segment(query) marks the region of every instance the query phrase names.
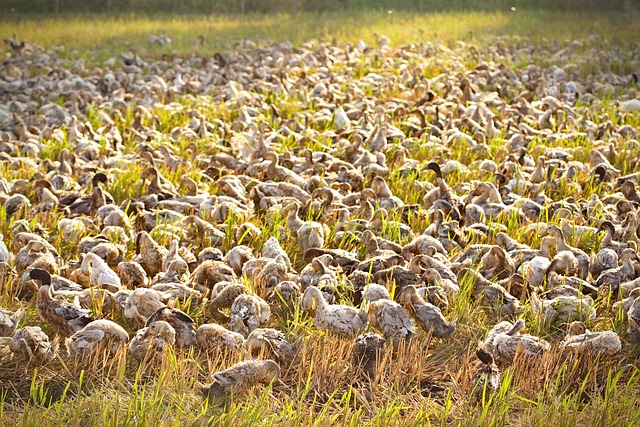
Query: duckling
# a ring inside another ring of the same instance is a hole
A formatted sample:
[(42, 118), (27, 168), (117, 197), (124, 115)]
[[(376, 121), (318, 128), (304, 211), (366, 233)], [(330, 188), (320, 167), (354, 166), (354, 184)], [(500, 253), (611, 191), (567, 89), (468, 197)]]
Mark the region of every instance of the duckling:
[(613, 331), (592, 332), (588, 330), (583, 322), (576, 321), (570, 324), (567, 335), (560, 345), (562, 349), (566, 349), (578, 354), (589, 354), (593, 356), (603, 355), (604, 356), (611, 356), (620, 352), (622, 346), (618, 334)]
[(402, 306), (394, 301), (385, 298), (381, 298), (370, 302), (368, 312), (372, 327), (381, 331), (386, 340), (392, 342), (394, 346), (398, 346), (402, 341), (412, 338), (415, 332), (415, 327), (411, 318)]
[(385, 339), (381, 335), (374, 333), (360, 334), (356, 339), (352, 357), (352, 363), (357, 368), (359, 373), (363, 374), (367, 378), (371, 379), (375, 378), (378, 366), (384, 357), (386, 352), (385, 343), (386, 343)]
[(427, 302), (419, 295), (415, 286), (411, 285), (405, 287), (399, 297), (399, 301), (406, 309), (411, 317), (415, 319), (418, 324), (425, 332), (430, 333), (434, 336), (440, 338), (445, 338), (450, 336), (456, 331), (456, 320), (450, 321), (446, 320), (439, 309), (434, 305)]
[(12, 313), (10, 311), (0, 307), (0, 337), (9, 337), (13, 335), (17, 327), (25, 313), (26, 309), (21, 308)]
[(25, 360), (34, 361), (38, 364), (47, 364), (53, 360), (57, 353), (58, 347), (56, 342), (50, 343), (49, 338), (39, 326), (26, 326), (17, 330), (9, 342), (9, 349), (15, 353), (19, 353)]
[(129, 336), (125, 329), (116, 323), (106, 319), (99, 319), (93, 321), (64, 341), (68, 352), (71, 357), (85, 358), (92, 354), (103, 350), (107, 350), (111, 356), (115, 355), (119, 349), (124, 347), (129, 340)]
[(167, 322), (174, 328), (176, 335), (176, 344), (180, 347), (188, 347), (196, 344), (196, 330), (194, 320), (188, 315), (179, 309), (166, 307), (161, 307), (150, 316), (148, 318), (145, 325), (147, 327), (153, 323), (161, 320)]
[(494, 361), (493, 355), (483, 349), (478, 349), (476, 353), (477, 358), (479, 359), (474, 369), (472, 377), (473, 388), (472, 389), (473, 396), (476, 401), (483, 404), (489, 400), (491, 396), (495, 394), (500, 387), (501, 374), (497, 366)]
[(147, 358), (155, 358), (174, 345), (176, 333), (172, 326), (167, 321), (156, 321), (138, 331), (129, 344), (129, 351), (133, 357), (139, 360), (144, 360)]
[(90, 310), (81, 309), (77, 302), (73, 304), (67, 302), (54, 299), (53, 290), (51, 286), (51, 275), (47, 271), (35, 268), (31, 271), (30, 278), (41, 282), (36, 299), (36, 310), (40, 318), (55, 330), (62, 335), (68, 337), (80, 330), (94, 320), (90, 315)]
[(592, 298), (588, 296), (561, 295), (549, 300), (540, 300), (536, 294), (533, 294), (531, 300), (534, 311), (538, 313), (543, 323), (551, 323), (560, 322), (565, 323), (577, 320), (590, 320), (596, 317), (596, 311), (593, 305), (594, 303)]
[(136, 288), (127, 296), (123, 313), (126, 319), (133, 321), (137, 324), (141, 325), (145, 325), (149, 317), (158, 310), (166, 306), (165, 302), (169, 297), (169, 295), (159, 291), (147, 288)]
[(345, 305), (333, 305), (328, 303), (320, 290), (314, 286), (309, 286), (303, 294), (301, 307), (305, 310), (309, 311), (314, 320), (316, 327), (344, 338), (354, 339), (366, 326), (367, 322), (367, 315), (366, 311), (355, 309), (357, 308)]
[(209, 324), (200, 325), (196, 331), (196, 341), (199, 347), (208, 353), (214, 353), (218, 352), (226, 354), (231, 354), (240, 351), (243, 347), (245, 339), (241, 334), (229, 330), (218, 324), (207, 323)]
[(241, 395), (247, 392), (251, 388), (260, 384), (268, 384), (278, 379), (280, 374), (280, 366), (273, 360), (246, 360), (238, 363), (224, 370), (212, 374), (213, 383), (204, 390), (204, 394), (207, 399), (215, 401), (225, 401), (229, 398), (235, 395)]
[(486, 350), (492, 353), (496, 362), (499, 365), (504, 365), (512, 363), (517, 353), (522, 352), (522, 354), (528, 357), (541, 357), (543, 353), (551, 348), (548, 342), (538, 337), (523, 333), (525, 329), (525, 323), (523, 319), (518, 319), (509, 330), (505, 331), (502, 329), (489, 334), (485, 342)]
[(289, 365), (293, 360), (296, 350), (295, 346), (289, 343), (284, 334), (278, 330), (271, 328), (257, 328), (249, 334), (244, 344), (246, 350), (250, 356), (255, 357), (261, 354), (268, 359), (275, 360), (280, 366), (285, 367)]
[(231, 306), (229, 324), (232, 331), (240, 333), (244, 336), (246, 336), (255, 329), (267, 326), (270, 319), (271, 313), (268, 303), (258, 296), (244, 293), (238, 295)]

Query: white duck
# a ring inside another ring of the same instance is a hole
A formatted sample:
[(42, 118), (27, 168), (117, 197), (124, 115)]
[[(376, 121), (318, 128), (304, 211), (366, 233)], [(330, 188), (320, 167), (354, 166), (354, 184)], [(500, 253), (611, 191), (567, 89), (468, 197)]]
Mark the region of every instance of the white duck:
[(354, 307), (345, 305), (334, 305), (327, 302), (319, 289), (314, 286), (309, 286), (304, 292), (301, 305), (303, 309), (309, 311), (314, 320), (314, 324), (320, 329), (332, 333), (341, 337), (352, 339), (359, 335), (367, 325), (367, 312)]

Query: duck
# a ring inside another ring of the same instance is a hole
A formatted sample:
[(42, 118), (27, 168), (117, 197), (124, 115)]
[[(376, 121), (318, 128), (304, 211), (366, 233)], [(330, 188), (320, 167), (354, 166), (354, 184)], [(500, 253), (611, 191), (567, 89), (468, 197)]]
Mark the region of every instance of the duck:
[(159, 173), (159, 171), (154, 167), (148, 167), (141, 172), (141, 179), (144, 181), (149, 180), (149, 184), (147, 190), (147, 194), (157, 194), (162, 199), (170, 199), (179, 198), (180, 196), (177, 190), (173, 184)]
[(368, 379), (375, 379), (379, 364), (385, 356), (386, 352), (386, 341), (384, 337), (376, 333), (366, 333), (360, 335), (356, 338), (352, 356), (352, 362), (359, 373)]
[(36, 298), (36, 310), (40, 318), (49, 325), (57, 332), (63, 336), (68, 337), (79, 331), (95, 319), (91, 315), (90, 310), (80, 308), (78, 303), (70, 303), (63, 301), (54, 298), (53, 290), (51, 286), (51, 276), (49, 272), (45, 270), (34, 268), (30, 274), (30, 278), (41, 282)]
[(213, 373), (212, 376), (213, 382), (202, 391), (208, 400), (215, 402), (221, 401), (226, 402), (231, 396), (240, 396), (244, 394), (251, 388), (261, 384), (268, 384), (273, 382), (279, 378), (280, 374), (280, 366), (276, 361), (268, 359), (266, 360), (248, 360), (240, 362), (224, 370)]
[(162, 320), (167, 322), (174, 328), (176, 335), (176, 340), (175, 342), (178, 347), (189, 347), (196, 344), (196, 334), (195, 321), (188, 315), (179, 309), (164, 306), (166, 307), (161, 307), (150, 316), (148, 318), (145, 324), (145, 328), (149, 326), (154, 322)]
[(541, 338), (524, 333), (525, 327), (525, 323), (523, 319), (519, 319), (512, 325), (508, 322), (502, 322), (496, 325), (488, 334), (484, 344), (485, 349), (491, 353), (498, 366), (512, 363), (517, 353), (521, 353), (527, 357), (532, 357), (539, 358), (545, 352), (551, 349), (550, 343)]
[(227, 329), (221, 325), (213, 323), (207, 323), (199, 326), (196, 330), (196, 341), (200, 349), (210, 354), (216, 353), (231, 354), (241, 351), (245, 342), (245, 338), (240, 334)]
[(94, 253), (89, 253), (85, 254), (81, 264), (81, 269), (83, 273), (90, 276), (91, 286), (98, 287), (106, 285), (110, 285), (117, 288), (121, 288), (121, 282), (120, 278), (116, 272), (110, 268), (104, 260)]
[(628, 329), (629, 337), (632, 341), (636, 342), (640, 342), (640, 299), (637, 295), (633, 295), (628, 298), (635, 298), (627, 311), (628, 325)]
[(611, 356), (619, 353), (622, 347), (620, 337), (613, 331), (592, 332), (588, 330), (583, 322), (577, 321), (573, 321), (569, 326), (567, 334), (565, 338), (560, 344), (561, 349), (570, 351), (576, 354), (588, 354), (592, 356)]
[(121, 281), (121, 285), (126, 287), (129, 289), (133, 289), (141, 287), (148, 287), (150, 284), (150, 280), (144, 268), (136, 261), (121, 261), (116, 268), (117, 274)]
[(167, 249), (161, 246), (145, 231), (140, 231), (136, 236), (136, 256), (133, 257), (132, 261), (138, 262), (146, 272), (148, 277), (152, 278), (162, 270), (162, 266), (164, 259), (168, 253)]
[(0, 307), (0, 338), (5, 337), (12, 337), (16, 329), (23, 317), (27, 309), (21, 308), (13, 312)]
[(634, 262), (638, 260), (638, 256), (635, 250), (631, 248), (625, 248), (620, 255), (620, 261), (622, 261), (622, 265), (606, 270), (601, 272), (596, 281), (595, 284), (600, 290), (603, 290), (617, 294), (620, 284), (635, 279), (636, 277)]
[(458, 283), (447, 278), (443, 278), (436, 268), (426, 268), (418, 283), (426, 283), (428, 288), (429, 287), (433, 286), (441, 288), (446, 297), (447, 304), (453, 303), (456, 299), (460, 291)]
[(266, 299), (271, 306), (272, 313), (283, 319), (286, 319), (292, 316), (300, 303), (301, 291), (300, 287), (297, 282), (287, 280), (279, 283), (275, 286), (271, 292), (267, 295)]
[(167, 321), (156, 321), (146, 327), (139, 329), (129, 343), (129, 352), (134, 358), (141, 361), (149, 358), (154, 359), (170, 348), (175, 344), (176, 333), (173, 327)]
[(124, 328), (111, 320), (103, 319), (98, 319), (89, 323), (82, 329), (75, 333), (65, 340), (65, 345), (69, 354), (73, 358), (82, 358), (86, 359), (89, 355), (105, 350), (113, 357), (118, 351), (118, 350), (125, 347), (129, 340), (129, 336)]
[(402, 291), (398, 298), (399, 301), (409, 314), (424, 331), (431, 334), (435, 337), (440, 338), (445, 338), (450, 336), (456, 331), (456, 320), (451, 321), (447, 321), (438, 307), (425, 301), (418, 293), (416, 287), (412, 285), (408, 285)]
[(297, 240), (299, 246), (303, 253), (310, 248), (320, 248), (324, 247), (325, 241), (325, 234), (324, 227), (319, 223), (315, 221), (304, 221), (299, 218), (299, 213), (300, 205), (294, 203), (287, 206), (285, 210), (287, 217), (286, 225), (289, 230)]
[(56, 357), (58, 348), (57, 341), (50, 342), (49, 337), (42, 330), (39, 326), (26, 326), (15, 331), (9, 342), (9, 349), (14, 353), (19, 353), (24, 360), (32, 361), (40, 365), (48, 364)]
[(556, 247), (559, 252), (564, 251), (571, 251), (575, 257), (578, 263), (578, 276), (584, 280), (588, 279), (590, 258), (585, 252), (580, 249), (570, 246), (566, 243), (563, 231), (556, 225), (549, 225), (545, 231), (545, 235), (549, 235), (556, 238)]
[(472, 295), (479, 296), (480, 304), (491, 309), (496, 313), (501, 313), (505, 315), (519, 315), (524, 309), (519, 300), (512, 295), (502, 286), (486, 279), (474, 270), (467, 268), (463, 268), (458, 272), (462, 282), (466, 278), (471, 281), (473, 285), (472, 290)]
[(282, 332), (273, 328), (256, 328), (247, 337), (244, 343), (244, 347), (250, 357), (256, 357), (261, 355), (267, 359), (275, 360), (281, 367), (285, 368), (291, 364), (296, 352), (296, 346), (291, 344)]
[(256, 295), (242, 293), (235, 298), (231, 306), (229, 324), (231, 330), (239, 333), (246, 337), (254, 330), (258, 328), (267, 326), (271, 316), (271, 312), (270, 307), (266, 301)]
[(479, 360), (473, 370), (472, 379), (473, 386), (472, 391), (473, 396), (476, 402), (483, 404), (489, 400), (500, 388), (501, 374), (495, 362), (492, 354), (481, 348), (476, 351), (476, 356)]
[(386, 341), (390, 342), (397, 347), (400, 343), (413, 337), (415, 333), (415, 327), (411, 318), (405, 309), (398, 303), (389, 299), (381, 298), (374, 301), (370, 302), (368, 310), (369, 319), (372, 327), (380, 331), (383, 335)]
[(328, 303), (320, 290), (314, 286), (310, 286), (305, 289), (302, 298), (301, 308), (309, 312), (313, 318), (315, 326), (320, 329), (331, 333), (343, 338), (353, 339), (361, 333), (366, 327), (368, 320), (367, 312), (361, 309), (346, 305), (337, 305)]
[(145, 325), (149, 317), (158, 310), (166, 306), (165, 302), (170, 296), (163, 292), (148, 288), (136, 288), (128, 295), (125, 302), (123, 314), (125, 318), (139, 325)]
[(593, 279), (597, 280), (600, 275), (603, 271), (618, 267), (619, 256), (617, 252), (610, 248), (604, 247), (596, 253), (592, 253), (590, 261), (590, 266), (589, 270)]
[(560, 295), (550, 299), (541, 299), (534, 293), (531, 298), (531, 302), (535, 313), (539, 315), (541, 320), (544, 324), (559, 323), (566, 323), (578, 320), (593, 320), (596, 316), (596, 312), (593, 299), (589, 296), (583, 296), (579, 292), (577, 296), (571, 295)]
[(212, 288), (219, 282), (235, 282), (238, 276), (236, 274), (233, 268), (223, 261), (210, 260), (206, 260), (195, 268), (191, 276), (192, 287), (201, 292), (209, 293)]

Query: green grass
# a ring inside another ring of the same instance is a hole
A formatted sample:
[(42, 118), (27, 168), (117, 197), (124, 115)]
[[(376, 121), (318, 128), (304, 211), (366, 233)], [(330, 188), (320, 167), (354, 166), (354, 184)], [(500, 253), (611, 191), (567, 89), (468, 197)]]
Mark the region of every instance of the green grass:
[[(199, 393), (200, 385), (209, 381), (209, 373), (231, 365), (238, 359), (209, 356), (194, 350), (170, 352), (155, 365), (128, 361), (125, 350), (112, 359), (99, 357), (82, 367), (57, 361), (40, 369), (13, 361), (0, 367), (0, 424), (25, 426), (146, 425), (308, 425), (380, 426), (385, 425), (631, 425), (640, 423), (638, 348), (626, 340), (626, 327), (619, 315), (612, 323), (607, 312), (588, 326), (596, 331), (612, 327), (623, 336), (623, 352), (612, 359), (591, 361), (567, 359), (550, 353), (536, 366), (519, 363), (505, 370), (500, 391), (484, 407), (471, 404), (469, 397), (475, 346), (497, 320), (471, 299), (469, 282), (462, 284), (461, 296), (446, 315), (458, 318), (459, 330), (448, 340), (439, 340), (423, 335), (392, 357), (390, 353), (381, 361), (380, 376), (370, 383), (355, 383), (350, 358), (354, 343), (336, 339), (317, 330), (308, 315), (297, 309), (290, 320), (276, 319), (275, 325), (294, 338), (303, 337), (301, 352), (296, 364), (283, 372), (282, 383), (256, 390), (224, 409), (206, 402)], [(218, 51), (230, 52), (244, 37), (264, 44), (289, 40), (296, 46), (315, 38), (354, 43), (361, 39), (374, 46), (380, 33), (389, 36), (393, 45), (429, 41), (458, 49), (461, 61), (420, 61), (425, 76), (433, 77), (446, 70), (460, 74), (486, 58), (489, 45), (514, 48), (529, 42), (539, 48), (536, 52), (504, 59), (506, 65), (520, 71), (532, 61), (543, 65), (573, 61), (579, 74), (610, 71), (624, 73), (632, 71), (628, 53), (640, 35), (633, 14), (588, 15), (518, 11), (514, 13), (441, 13), (429, 15), (379, 13), (270, 15), (164, 18), (86, 16), (0, 21), (0, 37), (15, 34), (47, 49), (55, 49), (71, 63), (80, 57), (92, 66), (132, 48), (145, 59), (158, 59), (164, 54), (209, 56)], [(190, 121), (186, 112), (196, 107), (211, 121), (231, 122), (238, 113), (211, 101), (210, 95), (177, 99), (186, 111), (174, 115), (159, 107), (149, 109), (158, 119), (157, 129), (167, 132)], [(433, 173), (420, 170), (434, 155), (430, 148), (418, 143), (409, 149), (409, 157), (419, 160), (419, 173), (406, 180), (400, 173), (392, 173), (388, 181), (393, 193), (410, 203), (420, 203), (426, 191), (412, 189), (415, 182), (433, 182)], [(224, 250), (232, 244), (237, 226), (246, 221), (256, 222), (263, 234), (246, 243), (257, 251), (270, 236), (278, 236), (286, 218), (276, 216), (268, 223), (262, 213), (254, 219), (232, 214), (220, 227), (227, 235)], [(136, 161), (112, 172), (108, 189), (118, 202), (143, 194), (145, 187), (138, 184), (143, 165)], [(576, 106), (578, 113), (596, 121), (606, 113), (615, 123), (639, 127), (638, 113), (619, 115), (613, 99), (626, 91), (619, 88), (620, 93), (598, 93), (600, 103)], [(278, 121), (271, 110), (260, 111), (258, 120), (273, 124), (315, 109), (298, 98), (269, 94), (281, 117)], [(573, 181), (547, 190), (555, 198), (587, 198), (607, 190), (590, 182), (588, 172), (580, 172)], [(128, 110), (116, 121), (126, 153), (135, 153), (136, 144), (130, 130), (135, 112)], [(563, 338), (565, 327), (544, 329), (528, 308), (524, 315), (531, 329), (556, 344)], [(160, 172), (176, 185), (185, 174), (201, 182), (201, 171), (180, 164), (176, 169), (160, 164)], [(511, 218), (502, 218), (510, 236), (535, 246), (540, 240)], [(366, 59), (353, 69), (358, 77), (370, 72), (399, 74), (381, 60)], [(620, 46), (622, 61), (605, 64), (585, 55), (591, 49), (608, 53), (611, 46)], [(17, 281), (5, 282), (0, 297), (1, 307), (17, 308)], [(450, 157), (466, 164), (478, 158), (463, 141), (450, 146)], [(1, 164), (0, 174), (8, 179), (29, 179), (36, 170)], [(295, 239), (285, 237), (282, 244), (296, 267), (301, 268), (302, 258)], [(493, 159), (498, 163), (506, 159), (503, 136), (487, 141)], [(446, 178), (453, 189), (480, 174), (473, 167), (469, 172), (455, 172)], [(55, 161), (69, 142), (52, 140), (41, 155)], [(162, 30), (174, 40), (169, 46), (151, 44), (145, 34)], [(554, 42), (562, 46), (577, 40), (569, 59), (551, 57)], [(42, 226), (55, 233), (59, 213), (34, 216)], [(564, 146), (585, 145), (585, 151), (576, 153), (577, 160), (586, 161), (595, 141), (576, 139)], [(57, 238), (56, 242), (65, 260), (76, 258), (76, 246)], [(638, 158), (639, 148), (634, 146), (612, 162), (622, 169), (629, 160)], [(538, 137), (529, 148), (534, 158), (554, 143)], [(220, 150), (208, 140), (196, 140), (200, 154), (206, 157)], [(598, 237), (590, 236), (570, 243), (589, 249), (599, 248)], [(386, 100), (398, 96), (412, 98), (399, 90), (380, 94), (370, 87), (367, 94)], [(200, 323), (204, 318), (203, 310), (194, 304), (183, 308)], [(309, 125), (321, 132), (330, 126), (330, 120), (317, 117)], [(187, 141), (179, 139), (173, 148), (178, 156), (187, 158)], [(87, 117), (95, 129), (103, 124), (96, 106)], [(332, 143), (329, 138), (304, 142), (319, 151)], [(421, 232), (429, 221), (418, 216), (411, 223), (414, 232)], [(4, 209), (0, 209), (0, 233), (10, 235)], [(41, 324), (36, 312), (31, 308), (22, 323)], [(362, 245), (345, 235), (342, 245), (362, 251)], [(399, 233), (388, 216), (382, 227), (392, 235)], [(477, 58), (462, 43), (478, 45), (484, 54)], [(279, 151), (287, 151), (296, 142), (291, 138), (282, 140)], [(194, 241), (194, 253), (205, 245), (202, 239)], [(204, 36), (204, 45), (195, 46), (198, 35)], [(403, 127), (400, 117), (393, 124)], [(36, 202), (33, 192), (25, 192)], [(336, 234), (333, 223), (329, 235)], [(159, 226), (157, 232), (171, 227)]]
[[(504, 35), (531, 37), (534, 42), (547, 42), (553, 40), (564, 42), (593, 35), (618, 43), (634, 42), (640, 35), (637, 12), (588, 14), (524, 11), (512, 12), (442, 12), (429, 14), (372, 12), (334, 13), (305, 13), (294, 16), (288, 14), (235, 16), (231, 15), (191, 16), (180, 18), (170, 16), (148, 17), (134, 15), (115, 17), (100, 15), (87, 15), (33, 18), (0, 21), (0, 38), (7, 38), (13, 34), (49, 49), (58, 49), (65, 58), (84, 58), (91, 63), (100, 63), (108, 58), (133, 49), (142, 57), (158, 58), (165, 54), (187, 55), (192, 53), (209, 56), (218, 51), (233, 49), (240, 40), (247, 39), (259, 42), (282, 42), (287, 39), (295, 46), (314, 38), (335, 39), (339, 42), (363, 40), (373, 46), (377, 41), (376, 34), (385, 34), (396, 44), (432, 40), (452, 45), (460, 40), (469, 43)], [(159, 46), (146, 38), (149, 33), (157, 35), (162, 30), (174, 41), (169, 45)], [(199, 45), (198, 36), (204, 36), (204, 43)]]

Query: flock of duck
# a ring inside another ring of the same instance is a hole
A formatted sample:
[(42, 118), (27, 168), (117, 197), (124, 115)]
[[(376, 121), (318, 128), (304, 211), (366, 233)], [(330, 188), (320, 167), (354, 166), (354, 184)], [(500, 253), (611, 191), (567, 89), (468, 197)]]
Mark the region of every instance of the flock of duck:
[[(278, 380), (281, 370), (295, 363), (303, 339), (288, 334), (285, 324), (305, 312), (328, 338), (354, 341), (353, 365), (357, 376), (373, 379), (380, 359), (412, 340), (435, 339), (445, 342), (464, 326), (454, 314), (462, 302), (482, 306), (494, 323), (483, 341), (470, 344), (477, 352), (473, 393), (480, 400), (499, 389), (501, 372), (519, 355), (533, 363), (551, 349), (603, 358), (640, 339), (640, 261), (637, 251), (640, 197), (637, 192), (638, 128), (631, 125), (638, 91), (631, 77), (602, 70), (585, 78), (576, 71), (578, 42), (556, 50), (557, 65), (515, 68), (500, 60), (525, 61), (535, 53), (526, 41), (451, 48), (432, 43), (394, 47), (384, 36), (376, 47), (313, 41), (296, 48), (286, 44), (262, 48), (245, 41), (225, 56), (179, 58), (169, 56), (153, 63), (130, 53), (110, 60), (105, 68), (88, 68), (81, 59), (68, 66), (54, 51), (23, 51), (24, 44), (14, 39), (0, 69), (0, 198), (4, 235), (0, 242), (3, 291), (0, 315), (1, 358), (35, 365), (55, 363), (56, 359), (86, 362), (94, 354), (127, 352), (132, 359), (150, 361), (173, 349), (197, 348), (208, 354), (244, 354), (244, 361), (213, 373), (205, 394), (215, 400)], [(523, 314), (539, 320), (542, 331), (567, 330), (565, 339), (557, 343), (526, 333)], [(620, 313), (626, 326), (622, 337), (612, 330), (588, 330), (609, 313)], [(625, 94), (611, 112), (597, 117), (591, 112), (601, 108), (600, 94), (621, 92)], [(427, 78), (432, 69), (447, 70)], [(623, 54), (612, 48), (607, 57)]]

